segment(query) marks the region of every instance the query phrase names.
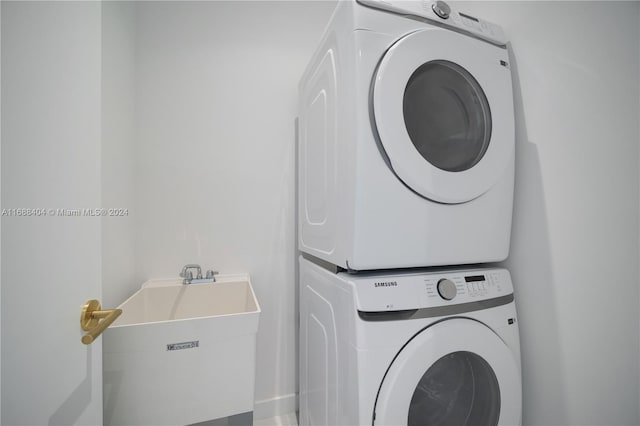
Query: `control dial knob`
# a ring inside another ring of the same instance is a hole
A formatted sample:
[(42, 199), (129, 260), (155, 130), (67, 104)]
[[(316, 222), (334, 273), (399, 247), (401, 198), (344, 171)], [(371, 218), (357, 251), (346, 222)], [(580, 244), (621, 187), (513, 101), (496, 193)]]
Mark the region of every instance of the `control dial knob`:
[(451, 11), (451, 9), (448, 4), (443, 1), (439, 0), (434, 3), (433, 2), (432, 9), (436, 15), (443, 19), (448, 19), (450, 15)]
[(448, 279), (442, 279), (438, 281), (437, 288), (439, 294), (443, 299), (448, 300), (452, 300), (456, 296), (457, 292), (456, 286), (455, 286), (454, 282)]

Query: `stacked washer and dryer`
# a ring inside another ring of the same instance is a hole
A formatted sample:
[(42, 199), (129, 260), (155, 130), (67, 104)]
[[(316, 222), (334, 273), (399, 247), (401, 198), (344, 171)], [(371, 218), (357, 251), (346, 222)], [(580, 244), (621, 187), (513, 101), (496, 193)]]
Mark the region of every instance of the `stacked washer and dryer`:
[(339, 2), (321, 41), (301, 80), (298, 128), (298, 226), (300, 309), (300, 377), (299, 421), (301, 425), (509, 425), (521, 423), (521, 382), (519, 337), (512, 282), (508, 270), (479, 265), (504, 260), (509, 250), (514, 180), (514, 119), (511, 74), (505, 36), (499, 26), (452, 9), (442, 1), (357, 0)]

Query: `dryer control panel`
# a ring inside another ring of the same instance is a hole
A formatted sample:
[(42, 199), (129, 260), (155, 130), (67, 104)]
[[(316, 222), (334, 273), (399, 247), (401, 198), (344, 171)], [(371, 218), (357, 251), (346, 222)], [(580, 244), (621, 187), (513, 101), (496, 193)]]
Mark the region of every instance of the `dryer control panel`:
[(441, 0), (436, 1), (426, 0), (419, 1), (393, 0), (356, 0), (362, 4), (374, 8), (384, 10), (402, 15), (409, 15), (424, 19), (440, 26), (448, 27), (455, 31), (466, 33), (477, 38), (482, 39), (499, 46), (505, 46), (507, 41), (502, 28), (497, 25), (467, 14), (453, 10), (447, 3)]
[(396, 311), (456, 305), (499, 298), (513, 294), (513, 289), (509, 272), (505, 269), (477, 269), (473, 270), (446, 271), (424, 273), (388, 274), (355, 276), (343, 275), (344, 279), (351, 282), (355, 288), (358, 310), (368, 312)]

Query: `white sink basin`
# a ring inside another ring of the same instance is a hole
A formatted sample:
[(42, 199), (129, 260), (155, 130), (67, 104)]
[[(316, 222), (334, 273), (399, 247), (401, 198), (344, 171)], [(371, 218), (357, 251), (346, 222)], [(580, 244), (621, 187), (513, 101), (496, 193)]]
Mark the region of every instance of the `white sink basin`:
[(157, 322), (201, 318), (226, 315), (234, 315), (254, 313), (259, 313), (260, 310), (247, 276), (243, 275), (225, 275), (217, 278), (216, 283), (207, 283), (183, 285), (181, 280), (152, 280), (143, 284), (142, 288), (120, 306), (123, 311), (122, 315), (115, 321), (112, 327)]
[(184, 425), (239, 416), (251, 423), (254, 399), (256, 333), (258, 328), (260, 309), (247, 274), (217, 275), (217, 282), (185, 285), (178, 279), (148, 281), (134, 294), (118, 307), (124, 312), (103, 335), (104, 424), (124, 425)]

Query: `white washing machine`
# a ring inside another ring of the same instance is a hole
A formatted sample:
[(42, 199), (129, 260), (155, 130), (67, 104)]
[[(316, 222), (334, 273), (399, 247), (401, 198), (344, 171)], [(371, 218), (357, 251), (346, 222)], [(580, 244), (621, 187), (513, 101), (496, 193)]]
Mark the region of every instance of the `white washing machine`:
[(298, 134), (299, 152), (299, 250), (349, 270), (364, 270), (494, 262), (507, 258), (509, 248), (514, 184), (514, 119), (511, 74), (505, 37), (499, 26), (449, 8), (444, 2), (379, 0), (340, 1), (300, 83)]
[(351, 275), (345, 272), (334, 273), (300, 257), (300, 272), (300, 425), (381, 425), (436, 426), (440, 425), (473, 426), (520, 425), (522, 404), (519, 336), (512, 284), (507, 269), (442, 270), (438, 271)]

